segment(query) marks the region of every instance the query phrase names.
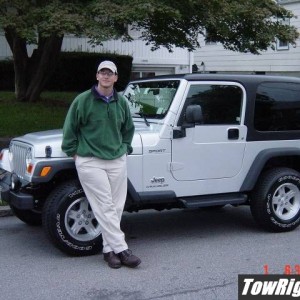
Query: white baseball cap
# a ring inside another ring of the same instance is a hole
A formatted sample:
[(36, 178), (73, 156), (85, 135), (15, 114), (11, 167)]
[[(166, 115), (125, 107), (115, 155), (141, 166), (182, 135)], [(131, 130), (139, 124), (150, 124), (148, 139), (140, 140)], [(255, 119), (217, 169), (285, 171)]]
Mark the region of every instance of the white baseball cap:
[(115, 64), (111, 61), (104, 61), (100, 63), (97, 70), (98, 72), (102, 69), (108, 69), (112, 71), (113, 73), (117, 74), (117, 68)]

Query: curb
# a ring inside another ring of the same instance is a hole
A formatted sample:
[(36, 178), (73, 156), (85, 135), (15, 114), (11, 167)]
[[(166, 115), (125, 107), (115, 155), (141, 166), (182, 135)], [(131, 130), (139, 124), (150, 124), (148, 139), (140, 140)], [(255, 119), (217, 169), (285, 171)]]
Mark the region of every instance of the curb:
[(12, 216), (13, 214), (9, 206), (0, 206), (0, 217), (3, 217)]

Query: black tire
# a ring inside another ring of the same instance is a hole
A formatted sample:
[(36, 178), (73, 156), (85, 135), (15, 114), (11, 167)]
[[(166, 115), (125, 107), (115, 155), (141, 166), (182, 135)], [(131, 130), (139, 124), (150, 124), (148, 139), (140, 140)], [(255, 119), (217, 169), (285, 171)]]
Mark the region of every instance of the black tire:
[(260, 177), (251, 197), (250, 205), (252, 214), (257, 223), (263, 228), (272, 232), (285, 232), (293, 230), (299, 226), (300, 222), (300, 173), (292, 169), (286, 168), (277, 168), (268, 171)]
[(19, 219), (28, 225), (33, 226), (38, 226), (42, 225), (42, 213), (37, 211), (31, 210), (22, 210), (17, 208), (13, 206), (10, 206), (11, 209), (14, 215)]
[(46, 233), (55, 246), (65, 253), (74, 256), (81, 256), (92, 255), (98, 253), (102, 250), (102, 237), (98, 222), (96, 220), (82, 188), (78, 180), (73, 180), (64, 183), (57, 187), (47, 198), (43, 211), (43, 225)]

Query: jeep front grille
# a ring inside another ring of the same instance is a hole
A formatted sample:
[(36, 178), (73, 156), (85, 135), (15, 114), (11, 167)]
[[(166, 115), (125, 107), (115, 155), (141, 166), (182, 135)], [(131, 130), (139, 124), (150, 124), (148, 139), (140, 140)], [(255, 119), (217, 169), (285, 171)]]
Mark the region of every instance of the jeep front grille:
[(13, 172), (17, 174), (19, 177), (24, 178), (24, 177), (26, 170), (26, 155), (27, 151), (31, 148), (29, 145), (23, 143), (17, 142), (13, 141), (15, 142), (11, 142), (10, 146), (10, 150), (12, 157), (12, 162)]

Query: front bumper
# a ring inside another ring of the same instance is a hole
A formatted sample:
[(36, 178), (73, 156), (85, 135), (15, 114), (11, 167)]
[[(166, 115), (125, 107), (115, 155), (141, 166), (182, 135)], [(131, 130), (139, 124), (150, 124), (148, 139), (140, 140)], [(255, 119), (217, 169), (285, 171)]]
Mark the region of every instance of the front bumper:
[(8, 172), (5, 173), (5, 174), (1, 176), (0, 183), (0, 199), (6, 202), (11, 206), (15, 207), (22, 210), (30, 210), (34, 208), (34, 199), (32, 195), (24, 193), (19, 190), (12, 190), (11, 187), (11, 182), (12, 174)]

